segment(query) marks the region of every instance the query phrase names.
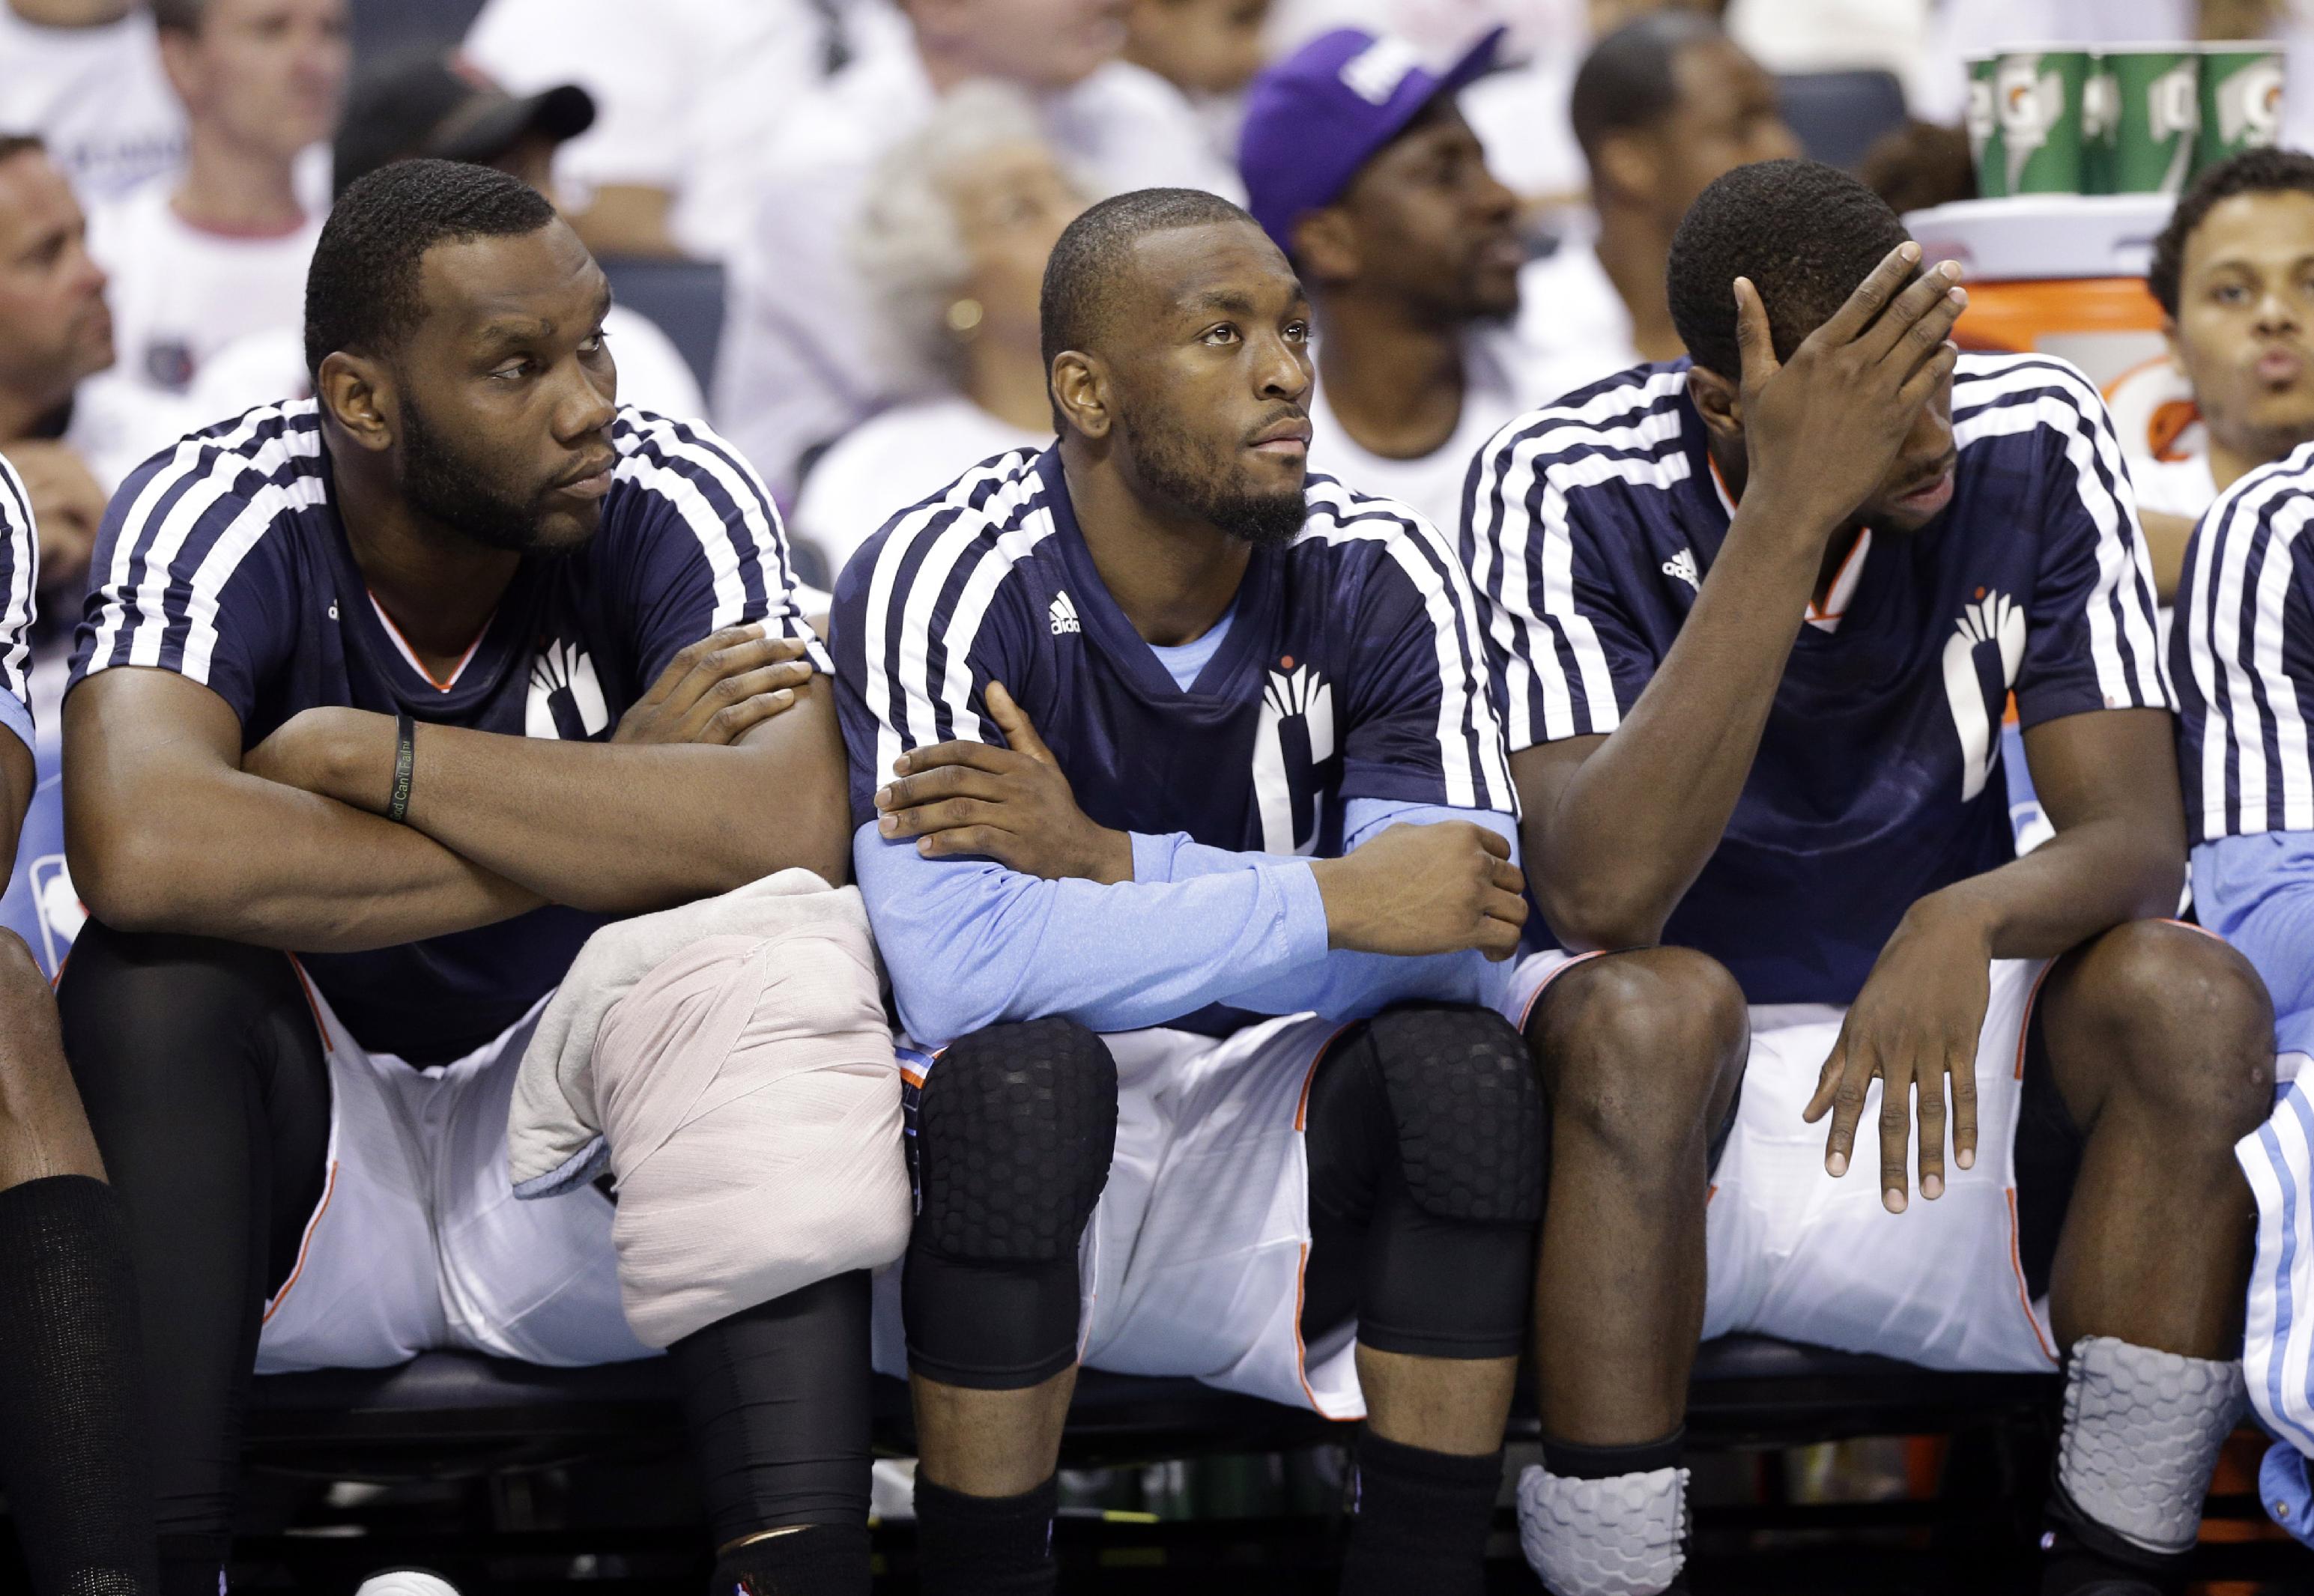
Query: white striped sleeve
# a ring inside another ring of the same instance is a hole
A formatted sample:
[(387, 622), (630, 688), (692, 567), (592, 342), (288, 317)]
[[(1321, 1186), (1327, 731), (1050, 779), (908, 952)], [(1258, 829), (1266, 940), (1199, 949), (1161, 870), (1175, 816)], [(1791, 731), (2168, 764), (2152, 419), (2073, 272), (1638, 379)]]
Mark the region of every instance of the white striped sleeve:
[(30, 692), (31, 648), (30, 630), (33, 621), (38, 575), (37, 525), (29, 492), (12, 464), (0, 456), (0, 721), (31, 749), (35, 740)]
[(1666, 489), (1689, 476), (1675, 404), (1685, 374), (1673, 371), (1597, 392), (1578, 405), (1532, 412), (1507, 425), (1477, 454), (1467, 486), (1461, 554), (1479, 595), (1511, 753), (1545, 743), (1613, 731), (1657, 663), (1619, 603), (1606, 543), (1633, 529), (1586, 525), (1585, 490), (1621, 482), (1637, 492)]
[(2314, 751), (2310, 750), (2308, 719), (2314, 708), (2314, 445), (2245, 477), (2212, 505), (2197, 528), (2180, 588), (2172, 640), (2182, 723), (2181, 760), (2193, 834), (2201, 841), (2265, 832), (2314, 832)]

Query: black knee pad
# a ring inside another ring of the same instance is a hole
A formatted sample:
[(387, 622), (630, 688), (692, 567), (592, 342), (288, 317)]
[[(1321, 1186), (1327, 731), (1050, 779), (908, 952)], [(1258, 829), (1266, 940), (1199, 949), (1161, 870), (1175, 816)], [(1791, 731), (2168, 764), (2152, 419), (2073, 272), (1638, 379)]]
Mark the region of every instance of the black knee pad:
[(1100, 1036), (1073, 1020), (1047, 1018), (991, 1027), (955, 1044), (940, 1055), (926, 1081), (917, 1112), (918, 1202), (915, 1242), (954, 1260), (1001, 1264), (1073, 1263), (1082, 1230), (1106, 1184), (1114, 1149), (1117, 1111), (1116, 1065)]
[(1492, 1011), (1459, 1006), (1419, 1005), (1391, 1009), (1370, 1021), (1369, 1037), (1394, 1124), (1406, 1188), (1417, 1205), (1435, 1217), (1457, 1221), (1532, 1224), (1541, 1216), (1548, 1174), (1549, 1143), (1544, 1097), (1526, 1045), (1515, 1028)]

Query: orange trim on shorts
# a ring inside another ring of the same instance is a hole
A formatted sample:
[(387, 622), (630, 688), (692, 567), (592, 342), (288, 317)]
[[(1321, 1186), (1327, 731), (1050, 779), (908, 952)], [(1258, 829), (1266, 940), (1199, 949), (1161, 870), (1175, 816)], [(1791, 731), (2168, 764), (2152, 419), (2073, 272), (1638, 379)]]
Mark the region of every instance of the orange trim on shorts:
[[(2034, 1313), (2029, 1290), (2021, 1263), (2021, 1230), (2017, 1187), (2012, 1181), (2005, 1185), (2004, 1192), (2010, 1231), (2009, 1252), (2020, 1306), (2042, 1351), (2053, 1364), (2061, 1361), (2042, 1330), (2037, 1316)], [(2022, 1083), (2033, 1017), (2043, 988), (2057, 960), (2046, 961), (2029, 992), (2023, 1010), (2013, 1079)], [(2010, 1133), (2012, 1148), (2016, 1131), (2013, 1126)]]
[(338, 1160), (331, 1160), (323, 1196), (305, 1227), (293, 1271), (264, 1311), (261, 1324), (269, 1323), (296, 1285), (306, 1263), (314, 1236), (331, 1201), (339, 1168)]
[(1585, 963), (1607, 956), (1611, 950), (1597, 949), (1572, 956), (1550, 973), (1529, 997), (1520, 1012), (1515, 1027), (1524, 1033), (1536, 1006), (1560, 976)]
[(334, 1045), (329, 1027), (323, 1019), (317, 996), (308, 975), (295, 955), (287, 955), (307, 1001), (326, 1054), (334, 1054)]

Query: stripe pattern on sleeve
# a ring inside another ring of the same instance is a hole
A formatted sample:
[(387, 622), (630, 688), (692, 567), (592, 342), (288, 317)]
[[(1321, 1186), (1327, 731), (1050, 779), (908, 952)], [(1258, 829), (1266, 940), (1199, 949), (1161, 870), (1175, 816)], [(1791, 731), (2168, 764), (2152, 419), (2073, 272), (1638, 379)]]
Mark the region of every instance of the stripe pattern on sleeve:
[(1579, 608), (1575, 593), (1576, 545), (1568, 515), (1568, 493), (1613, 481), (1666, 489), (1691, 475), (1681, 414), (1688, 379), (1685, 369), (1638, 368), (1512, 421), (1479, 451), (1466, 483), (1462, 553), (1485, 609), (1487, 631), (1501, 676), (1510, 750), (1576, 736), (1612, 732), (1620, 722), (1620, 710), (1608, 660), (1591, 619)]
[(2314, 444), (2245, 476), (2219, 498), (2201, 521), (2180, 588), (2174, 640), (2186, 727), (2184, 775), (2192, 834), (2201, 841), (2272, 831), (2314, 831), (2314, 755), (2310, 755), (2307, 717), (2314, 706), (2314, 683), (2303, 663), (2314, 656), (2314, 639), (2291, 636), (2291, 627), (2306, 623), (2314, 575)]
[(37, 527), (28, 489), (11, 463), (0, 456), (0, 561), (5, 561), (0, 571), (0, 687), (30, 710), (31, 632), (38, 579)]

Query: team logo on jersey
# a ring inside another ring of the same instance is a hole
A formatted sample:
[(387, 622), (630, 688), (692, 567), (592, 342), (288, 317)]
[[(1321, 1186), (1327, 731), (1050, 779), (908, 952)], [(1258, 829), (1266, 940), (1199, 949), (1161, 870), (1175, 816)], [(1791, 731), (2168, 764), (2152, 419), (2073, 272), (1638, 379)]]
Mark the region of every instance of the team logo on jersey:
[(1700, 591), (1700, 569), (1691, 549), (1683, 547), (1673, 559), (1663, 563), (1660, 569), (1665, 574), (1685, 583), (1693, 590)]
[(525, 732), (531, 737), (587, 740), (608, 727), (612, 719), (590, 658), (576, 643), (555, 640), (544, 645), (534, 661), (526, 703)]
[(1081, 622), (1073, 602), (1064, 589), (1056, 593), (1048, 608), (1051, 633), (1055, 636), (1082, 633)]
[(1972, 800), (1983, 790), (1999, 751), (1999, 729), (2009, 692), (2017, 678), (2027, 642), (2027, 621), (2023, 608), (2005, 594), (1993, 591), (1964, 606), (1955, 635), (1947, 641), (1941, 660), (1948, 701), (1963, 755), (1962, 800)]
[(1311, 852), (1316, 845), (1318, 828), (1318, 769), (1332, 758), (1335, 749), (1334, 703), (1330, 685), (1312, 666), (1294, 666), (1290, 656), (1268, 672), (1256, 737), (1252, 772), (1265, 851), (1282, 854)]

